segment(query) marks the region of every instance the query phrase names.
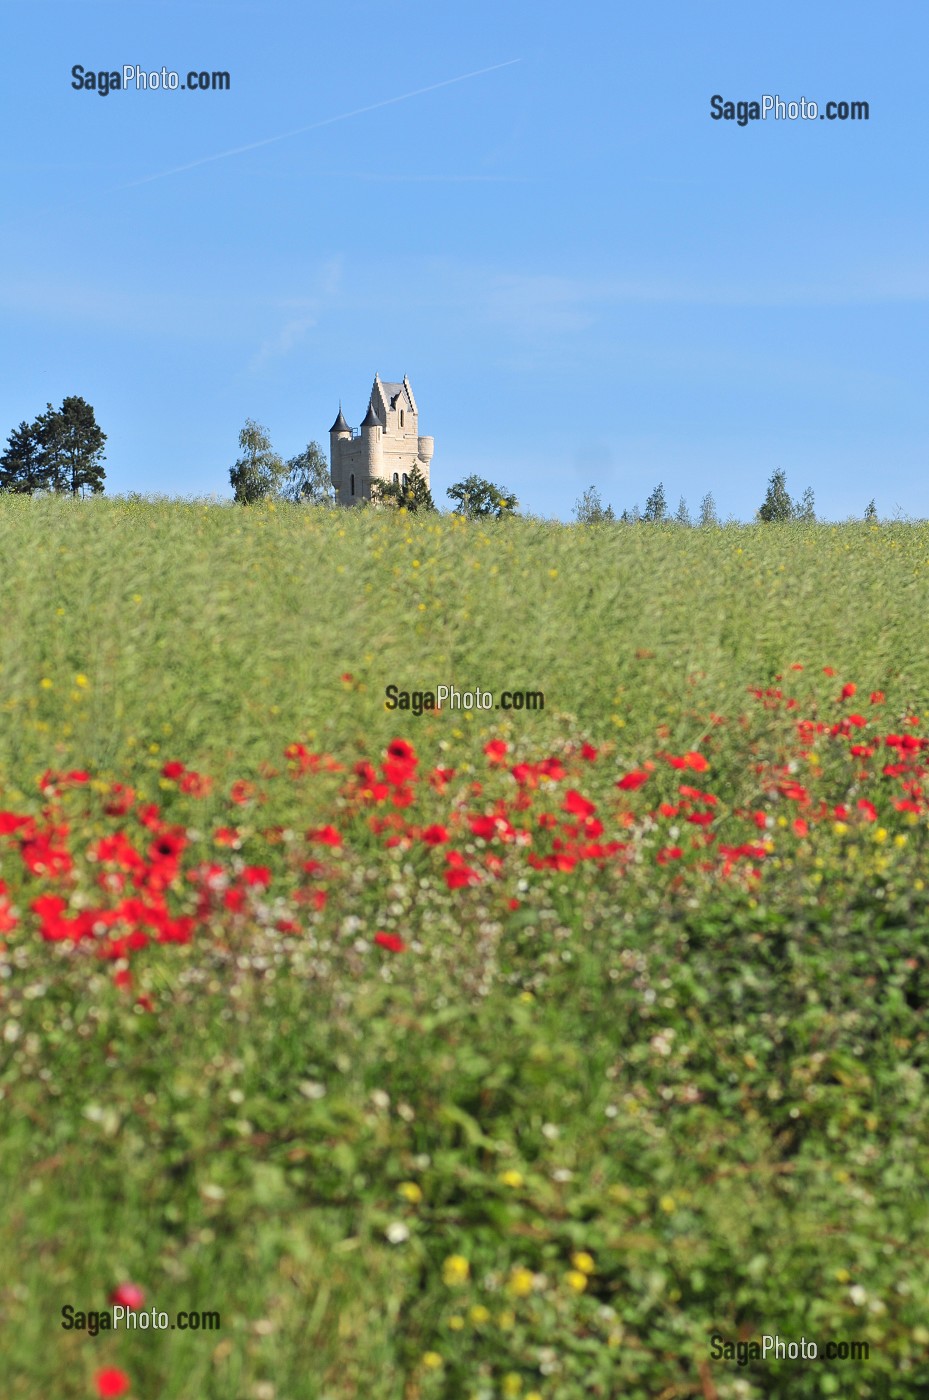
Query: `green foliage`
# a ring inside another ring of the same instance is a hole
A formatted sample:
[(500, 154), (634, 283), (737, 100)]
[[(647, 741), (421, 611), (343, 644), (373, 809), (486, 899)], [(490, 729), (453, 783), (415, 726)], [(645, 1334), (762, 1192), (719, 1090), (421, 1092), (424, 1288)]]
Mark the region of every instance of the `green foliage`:
[(878, 518), (875, 499), (873, 497), (869, 502), (865, 512), (864, 518), (866, 522), (876, 522)]
[(616, 520), (611, 506), (602, 504), (599, 492), (595, 486), (591, 485), (576, 502), (574, 510), (575, 518), (579, 524), (589, 524), (612, 523)]
[(795, 509), (795, 519), (808, 524), (816, 522), (814, 493), (811, 487), (807, 487)]
[(230, 482), (234, 491), (234, 498), (237, 503), (248, 505), (278, 497), (289, 467), (272, 447), (267, 429), (251, 419), (247, 420), (239, 435), (239, 444), (242, 454), (230, 470)]
[(645, 508), (642, 517), (644, 521), (651, 523), (662, 523), (668, 519), (667, 506), (663, 484), (659, 483), (647, 499)]
[(391, 482), (376, 480), (372, 483), (372, 498), (379, 503), (401, 507), (410, 512), (435, 511), (436, 508), (429, 488), (418, 466), (414, 464), (405, 481)]
[(107, 437), (96, 422), (93, 408), (80, 396), (68, 396), (57, 411), (49, 402), (45, 411), (30, 425), (23, 422), (10, 436), (7, 449), (0, 461), (0, 489), (26, 494), (47, 490), (79, 496), (101, 494), (104, 489), (103, 447)]
[(49, 487), (49, 472), (44, 460), (38, 424), (23, 422), (9, 434), (7, 447), (0, 460), (0, 490), (23, 494), (30, 494)]
[(477, 475), (473, 474), (448, 489), (446, 494), (455, 504), (455, 512), (469, 519), (495, 518), (500, 519), (513, 515), (519, 506), (515, 495)]
[(317, 442), (311, 441), (303, 452), (287, 461), (287, 477), (281, 490), (282, 498), (290, 501), (316, 505), (330, 506), (336, 503), (328, 464), (325, 455)]
[(688, 527), (692, 524), (685, 499), (681, 496), (674, 519), (677, 524), (683, 526)]
[(766, 496), (757, 514), (758, 521), (765, 523), (784, 522), (796, 518), (796, 508), (786, 488), (786, 473), (781, 469), (776, 469), (770, 479)]
[(702, 527), (716, 527), (720, 523), (718, 517), (715, 502), (712, 493), (706, 493), (701, 500), (699, 519), (698, 523)]

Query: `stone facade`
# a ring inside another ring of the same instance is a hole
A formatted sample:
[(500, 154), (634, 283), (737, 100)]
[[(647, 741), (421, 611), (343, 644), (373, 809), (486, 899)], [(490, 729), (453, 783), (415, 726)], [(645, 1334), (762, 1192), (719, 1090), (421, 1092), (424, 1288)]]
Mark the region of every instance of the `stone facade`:
[(433, 437), (419, 435), (418, 411), (409, 380), (405, 375), (401, 383), (383, 381), (376, 374), (370, 397), (367, 413), (359, 429), (353, 430), (346, 421), (341, 410), (330, 431), (330, 472), (338, 503), (346, 506), (370, 499), (372, 482), (376, 480), (405, 482), (414, 465), (418, 466), (427, 486), (430, 480), (430, 466), (434, 448)]

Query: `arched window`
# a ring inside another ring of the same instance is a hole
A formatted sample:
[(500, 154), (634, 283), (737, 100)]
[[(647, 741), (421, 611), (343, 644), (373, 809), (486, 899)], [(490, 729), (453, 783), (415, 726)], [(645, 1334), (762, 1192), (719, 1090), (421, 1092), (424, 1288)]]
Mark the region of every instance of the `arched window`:
[(402, 478), (402, 484), (405, 489), (408, 484), (408, 477), (407, 473), (403, 473)]
[(399, 484), (399, 476), (397, 472), (394, 472), (392, 480), (394, 485)]
[(351, 486), (351, 494), (354, 498), (355, 492), (355, 475), (351, 474), (350, 480)]

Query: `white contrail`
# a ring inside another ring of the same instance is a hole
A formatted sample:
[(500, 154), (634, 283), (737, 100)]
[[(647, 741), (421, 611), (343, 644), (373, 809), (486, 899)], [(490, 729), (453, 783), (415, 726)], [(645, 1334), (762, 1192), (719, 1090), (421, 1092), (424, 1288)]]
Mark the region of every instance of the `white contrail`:
[(248, 152), (273, 143), (414, 98), (450, 85), (486, 74), (520, 62), (520, 59), (513, 59), (478, 70), (444, 80), (399, 96), (384, 100), (310, 124), (306, 126), (199, 159), (177, 167), (132, 181), (120, 188), (126, 189), (190, 170), (209, 163)]

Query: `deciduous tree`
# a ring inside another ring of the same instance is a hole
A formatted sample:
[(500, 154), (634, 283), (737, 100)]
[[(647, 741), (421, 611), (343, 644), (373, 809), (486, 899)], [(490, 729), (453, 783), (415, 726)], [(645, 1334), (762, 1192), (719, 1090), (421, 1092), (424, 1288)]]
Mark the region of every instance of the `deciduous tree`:
[(247, 419), (238, 439), (242, 454), (230, 470), (230, 482), (233, 488), (235, 501), (242, 504), (252, 504), (279, 494), (282, 482), (287, 473), (287, 466), (279, 455), (272, 447), (267, 429), (251, 419)]
[(282, 497), (287, 500), (327, 506), (334, 505), (335, 499), (329, 469), (325, 456), (318, 443), (311, 441), (303, 452), (288, 460), (286, 465), (288, 474), (282, 490)]
[(575, 503), (575, 517), (579, 524), (588, 524), (609, 523), (615, 521), (615, 515), (610, 505), (603, 506), (598, 490), (592, 484)]
[(516, 496), (505, 489), (473, 474), (448, 489), (446, 494), (454, 502), (457, 513), (473, 518), (495, 517), (499, 519), (515, 514), (518, 507)]

